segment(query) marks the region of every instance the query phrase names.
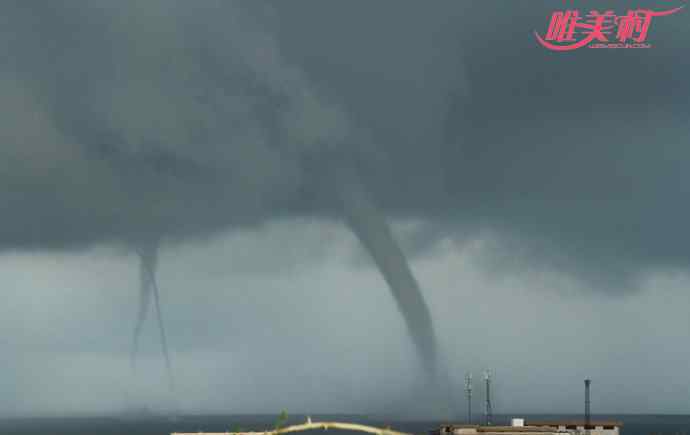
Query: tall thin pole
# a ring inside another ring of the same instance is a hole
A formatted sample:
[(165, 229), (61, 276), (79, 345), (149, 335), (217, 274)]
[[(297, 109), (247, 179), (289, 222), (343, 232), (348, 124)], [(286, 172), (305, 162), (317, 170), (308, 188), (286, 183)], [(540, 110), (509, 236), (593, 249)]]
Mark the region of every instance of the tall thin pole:
[(584, 379), (585, 387), (585, 430), (587, 430), (591, 424), (590, 405), (590, 389), (591, 379)]
[(492, 415), (492, 410), (490, 394), (491, 374), (490, 370), (486, 370), (484, 373), (486, 388), (486, 403), (485, 414), (486, 426), (491, 425)]
[(468, 372), (465, 376), (465, 389), (467, 400), (468, 411), (467, 418), (468, 424), (472, 424), (472, 374)]

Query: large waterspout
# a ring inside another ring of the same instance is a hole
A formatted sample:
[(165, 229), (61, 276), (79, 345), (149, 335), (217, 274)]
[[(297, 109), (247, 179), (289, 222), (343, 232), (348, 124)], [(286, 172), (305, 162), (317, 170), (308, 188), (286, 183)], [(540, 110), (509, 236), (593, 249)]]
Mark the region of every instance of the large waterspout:
[(400, 247), (396, 241), (387, 222), (358, 178), (352, 174), (344, 172), (340, 174), (338, 185), (345, 215), (350, 227), (363, 245), (370, 254), (391, 290), (399, 310), (403, 316), (409, 333), (416, 347), (426, 372), (434, 377), (437, 369), (438, 351), (431, 315), (417, 282)]

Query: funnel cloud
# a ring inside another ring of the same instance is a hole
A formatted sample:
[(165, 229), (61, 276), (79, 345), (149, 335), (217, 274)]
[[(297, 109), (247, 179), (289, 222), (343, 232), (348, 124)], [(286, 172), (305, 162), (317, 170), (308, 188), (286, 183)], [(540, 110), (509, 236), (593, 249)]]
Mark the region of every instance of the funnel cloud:
[(158, 242), (143, 244), (137, 251), (140, 261), (140, 268), (139, 272), (140, 280), (140, 294), (138, 311), (133, 336), (130, 360), (132, 374), (136, 375), (136, 363), (139, 346), (139, 342), (143, 327), (148, 313), (151, 307), (151, 299), (153, 299), (153, 307), (155, 314), (162, 354), (164, 359), (167, 380), (169, 389), (171, 393), (175, 393), (175, 384), (170, 356), (167, 341), (167, 336), (162, 316), (159, 291), (156, 277), (156, 273), (158, 261)]
[(403, 315), (413, 341), (417, 347), (426, 371), (433, 376), (437, 369), (438, 352), (431, 314), (416, 280), (400, 247), (393, 236), (390, 227), (361, 184), (353, 174), (342, 171), (338, 181), (340, 194), (343, 204), (344, 212), (349, 226), (370, 254), (390, 288), (399, 310)]

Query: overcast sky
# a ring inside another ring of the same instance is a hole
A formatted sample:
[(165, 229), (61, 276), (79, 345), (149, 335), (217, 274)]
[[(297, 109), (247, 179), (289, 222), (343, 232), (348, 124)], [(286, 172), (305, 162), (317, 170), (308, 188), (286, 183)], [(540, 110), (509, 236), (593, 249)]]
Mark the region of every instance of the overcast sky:
[[(3, 1), (0, 17), (0, 211), (0, 274), (6, 303), (0, 308), (0, 415), (118, 412), (133, 404), (198, 412), (409, 412), (419, 407), (422, 372), (415, 318), (424, 304), (405, 309), (385, 266), (396, 244), (366, 236), (381, 216), (390, 223), (432, 316), (439, 356), (459, 399), (452, 405), (464, 410), (461, 388), (465, 371), (495, 370), (495, 412), (580, 412), (584, 377), (593, 378), (593, 412), (687, 413), (690, 318), (687, 314), (690, 252), (687, 247), (690, 89), (690, 11), (654, 19), (649, 36), (652, 49), (551, 52), (538, 45), (532, 32), (545, 33), (553, 3), (353, 1), (102, 1), (58, 3)], [(175, 404), (169, 393), (153, 315), (145, 323), (138, 373), (130, 373), (129, 354), (139, 301), (139, 246), (155, 243), (161, 247), (156, 272), (177, 385)], [(624, 14), (629, 3), (573, 2), (581, 10), (612, 8)]]

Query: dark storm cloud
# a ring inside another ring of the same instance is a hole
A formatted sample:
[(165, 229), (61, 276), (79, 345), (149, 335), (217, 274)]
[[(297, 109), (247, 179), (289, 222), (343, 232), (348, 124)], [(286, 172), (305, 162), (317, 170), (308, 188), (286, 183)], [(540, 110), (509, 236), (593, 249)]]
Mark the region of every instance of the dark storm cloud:
[[(477, 37), (489, 40), (476, 62), (467, 61), (473, 94), (451, 122), (456, 128), (443, 161), (457, 163), (456, 168), (446, 167), (448, 193), (470, 210), (470, 220), (508, 234), (522, 246), (529, 245), (526, 256), (591, 280), (596, 287), (625, 288), (636, 271), (657, 267), (686, 267), (688, 258), (684, 227), (690, 211), (686, 203), (688, 180), (685, 168), (690, 159), (690, 132), (688, 126), (690, 87), (684, 79), (690, 71), (687, 60), (687, 10), (679, 14), (654, 20), (649, 39), (656, 46), (649, 50), (581, 50), (561, 55), (543, 49), (531, 38), (521, 38), (510, 30), (501, 38), (482, 32)], [(544, 7), (540, 12), (517, 14), (518, 22), (531, 22), (536, 31), (545, 32), (549, 9)], [(497, 19), (498, 29), (506, 22), (485, 11), (478, 12)], [(490, 52), (502, 49), (503, 55), (491, 60)], [(604, 6), (586, 2), (582, 8)], [(457, 219), (466, 219), (460, 211)]]
[[(688, 10), (654, 21), (650, 38), (656, 46), (649, 50), (584, 50), (554, 54), (537, 45), (532, 30), (544, 32), (553, 3), (533, 2), (513, 6), (452, 1), (427, 4), (420, 2), (200, 2), (147, 1), (50, 4), (5, 3), (2, 21), (2, 180), (0, 195), (4, 211), (0, 242), (5, 248), (63, 248), (97, 242), (197, 236), (286, 215), (341, 216), (333, 188), (332, 165), (343, 162), (356, 167), (388, 216), (419, 218), (432, 228), (430, 236), (488, 229), (502, 241), (497, 247), (607, 285), (641, 268), (687, 265), (684, 224), (687, 220), (688, 100)], [(574, 7), (603, 7), (590, 1)]]
[[(294, 164), (268, 149), (265, 130), (255, 118), (256, 98), (251, 92), (268, 95), (269, 89), (252, 90), (251, 72), (217, 66), (209, 73), (196, 70), (203, 47), (212, 43), (189, 39), (183, 22), (200, 18), (186, 15), (187, 10), (160, 1), (109, 7), (105, 2), (67, 6), (18, 6), (13, 16), (14, 44), (7, 43), (11, 54), (10, 73), (25, 83), (7, 83), (16, 94), (17, 117), (40, 112), (44, 117), (24, 128), (46, 130), (45, 142), (62, 143), (64, 161), (55, 161), (41, 149), (34, 158), (44, 160), (45, 171), (6, 168), (11, 181), (29, 174), (32, 179), (15, 181), (14, 192), (20, 186), (25, 194), (10, 203), (11, 217), (19, 220), (24, 216), (23, 231), (9, 230), (3, 239), (14, 245), (58, 246), (112, 239), (137, 239), (158, 233), (194, 234), (232, 221), (255, 220), (263, 198), (284, 187), (288, 192), (294, 184), (290, 176)], [(5, 148), (10, 157), (26, 148), (49, 145), (17, 142)], [(239, 73), (245, 77), (216, 77), (212, 75)], [(214, 48), (226, 47), (225, 41), (214, 40)], [(89, 186), (76, 190), (70, 183)], [(206, 33), (197, 39), (215, 37)]]
[[(340, 83), (342, 99), (373, 133), (390, 162), (387, 179), (370, 173), (379, 199), (393, 214), (432, 220), (417, 241), (438, 238), (451, 229), (461, 238), (487, 230), (497, 241), (490, 264), (494, 272), (519, 267), (551, 267), (581, 277), (597, 288), (625, 289), (634, 284), (636, 271), (659, 267), (686, 267), (688, 258), (683, 226), (688, 217), (686, 164), (690, 159), (688, 122), (690, 87), (684, 78), (688, 76), (687, 11), (653, 20), (649, 37), (653, 50), (580, 50), (569, 53), (552, 53), (538, 45), (532, 32), (545, 33), (554, 2), (534, 2), (509, 5), (493, 3), (440, 2), (414, 13), (393, 14), (380, 3), (363, 9), (340, 5), (328, 21), (326, 7), (316, 13), (320, 20), (311, 20), (283, 44), (311, 52), (304, 56), (307, 70), (321, 82)], [(610, 8), (621, 14), (645, 3), (627, 4), (576, 2), (571, 6), (585, 11)], [(306, 15), (292, 4), (289, 13)], [(311, 40), (307, 35), (317, 32), (321, 37)], [(378, 25), (384, 16), (386, 27)], [(356, 27), (354, 35), (345, 29)], [(657, 10), (662, 6), (646, 3)]]

